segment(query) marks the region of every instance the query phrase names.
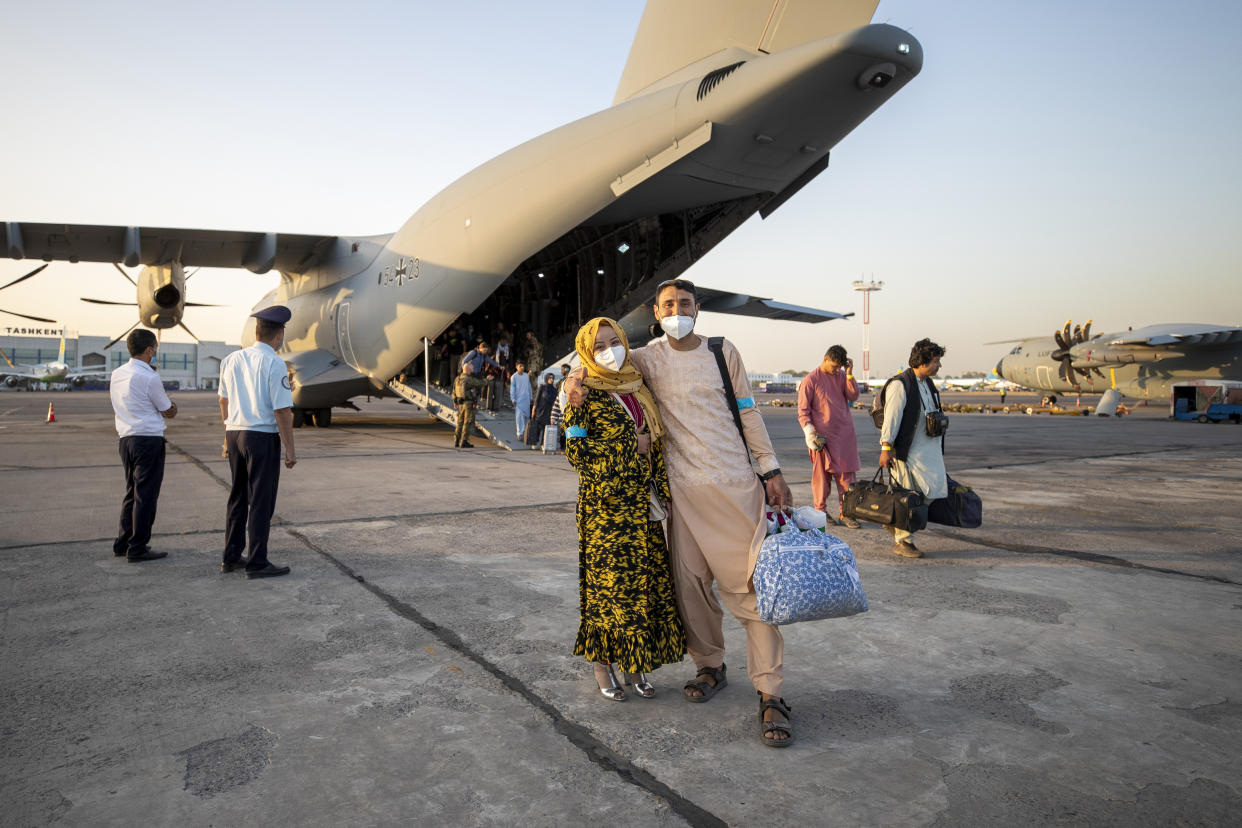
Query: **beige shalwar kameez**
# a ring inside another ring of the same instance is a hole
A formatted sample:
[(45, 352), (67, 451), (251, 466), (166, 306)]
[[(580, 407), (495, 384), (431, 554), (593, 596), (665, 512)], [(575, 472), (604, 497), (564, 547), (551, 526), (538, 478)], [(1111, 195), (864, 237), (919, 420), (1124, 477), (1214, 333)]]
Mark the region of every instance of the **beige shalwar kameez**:
[[(667, 528), (679, 607), (683, 618), (689, 652), (696, 666), (719, 668), (724, 661), (721, 601), (745, 628), (747, 639), (747, 672), (756, 690), (780, 697), (783, 677), (783, 642), (779, 629), (759, 621), (751, 578), (756, 558), (766, 533), (764, 517), (765, 490), (757, 480), (729, 409), (715, 357), (703, 337), (695, 350), (675, 351), (665, 338), (630, 354), (654, 395), (666, 428), (665, 455), (673, 498)], [(753, 397), (742, 360), (735, 347), (725, 339), (723, 348), (748, 444), (762, 473), (779, 467), (760, 413), (753, 406)], [(716, 581), (720, 602), (712, 588)]]

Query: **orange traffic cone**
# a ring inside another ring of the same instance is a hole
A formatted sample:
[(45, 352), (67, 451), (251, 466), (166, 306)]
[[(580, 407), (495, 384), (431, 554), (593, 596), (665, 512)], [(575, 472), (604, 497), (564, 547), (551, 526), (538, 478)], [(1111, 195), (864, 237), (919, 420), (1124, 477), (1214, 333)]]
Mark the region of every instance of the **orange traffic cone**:
[(54, 411), (54, 407), (52, 402), (49, 402), (49, 406), (45, 423), (51, 423), (56, 422), (56, 417)]

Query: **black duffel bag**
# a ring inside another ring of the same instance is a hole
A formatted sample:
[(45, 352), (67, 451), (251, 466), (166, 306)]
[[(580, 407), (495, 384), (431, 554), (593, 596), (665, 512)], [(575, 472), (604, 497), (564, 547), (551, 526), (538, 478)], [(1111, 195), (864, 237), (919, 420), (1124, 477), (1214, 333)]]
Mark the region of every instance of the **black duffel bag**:
[(947, 477), (948, 497), (934, 500), (928, 506), (928, 521), (944, 525), (966, 528), (978, 528), (982, 522), (982, 505), (981, 498), (974, 490)]
[(893, 482), (890, 473), (888, 482), (883, 481), (885, 469), (881, 466), (871, 481), (857, 481), (851, 485), (844, 498), (842, 513), (848, 517), (894, 527), (909, 532), (916, 532), (926, 527), (928, 520), (928, 505), (922, 493), (898, 486)]

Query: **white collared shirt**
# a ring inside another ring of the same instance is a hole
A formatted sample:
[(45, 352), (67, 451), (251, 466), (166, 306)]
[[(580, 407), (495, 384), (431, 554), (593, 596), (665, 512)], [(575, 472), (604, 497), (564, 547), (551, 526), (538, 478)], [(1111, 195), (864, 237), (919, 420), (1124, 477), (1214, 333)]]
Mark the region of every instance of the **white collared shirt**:
[(255, 342), (252, 346), (230, 353), (221, 361), (218, 396), (229, 400), (226, 430), (250, 430), (278, 434), (275, 410), (292, 407), (291, 386), (286, 365), (271, 346), (262, 342)]
[(119, 437), (138, 436), (162, 436), (167, 428), (164, 418), (159, 412), (169, 410), (171, 405), (158, 374), (147, 362), (132, 357), (128, 362), (112, 371), (110, 379), (110, 395), (115, 414), (115, 423)]

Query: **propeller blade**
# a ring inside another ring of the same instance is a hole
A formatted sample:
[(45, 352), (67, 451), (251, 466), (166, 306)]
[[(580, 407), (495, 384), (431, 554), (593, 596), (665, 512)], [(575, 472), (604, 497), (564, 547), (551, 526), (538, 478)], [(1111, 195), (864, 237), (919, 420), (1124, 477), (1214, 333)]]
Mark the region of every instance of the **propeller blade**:
[(41, 272), (48, 267), (50, 263), (46, 263), (14, 280), (0, 287), (0, 291), (34, 276)]
[(91, 303), (105, 305), (128, 306), (137, 307), (137, 303), (113, 301), (82, 297), (80, 297), (81, 301)]
[(110, 348), (126, 336), (126, 335), (140, 324), (141, 320), (136, 321), (127, 329), (123, 333), (112, 340), (103, 348), (106, 350)]
[(1054, 339), (1059, 349), (1063, 351), (1068, 350), (1069, 346), (1065, 339), (1064, 339), (1060, 330), (1054, 332)]
[(203, 303), (190, 302), (186, 302), (184, 307), (225, 307), (224, 305)]
[(1071, 334), (1071, 326), (1072, 320), (1067, 320), (1064, 327), (1063, 332), (1063, 339), (1068, 343), (1072, 343)]
[(123, 269), (119, 265), (114, 262), (113, 265), (117, 270), (123, 276), (133, 285), (137, 288), (137, 285), (133, 278)]
[(1076, 344), (1080, 343), (1084, 341), (1082, 337), (1082, 330), (1080, 325), (1075, 325), (1073, 331), (1073, 342)]
[(1093, 367), (1091, 370), (1097, 375), (1102, 378), (1106, 378), (1104, 374), (1098, 367)]
[(1083, 334), (1084, 342), (1090, 338), (1090, 330), (1093, 320), (1089, 320), (1085, 325), (1083, 329)]
[(179, 322), (178, 325), (190, 335), (197, 342), (201, 344), (201, 340), (183, 323), (185, 322)]
[(19, 313), (2, 309), (0, 309), (0, 313), (4, 313), (10, 315), (28, 319), (34, 321), (49, 323), (56, 323), (57, 320)]

